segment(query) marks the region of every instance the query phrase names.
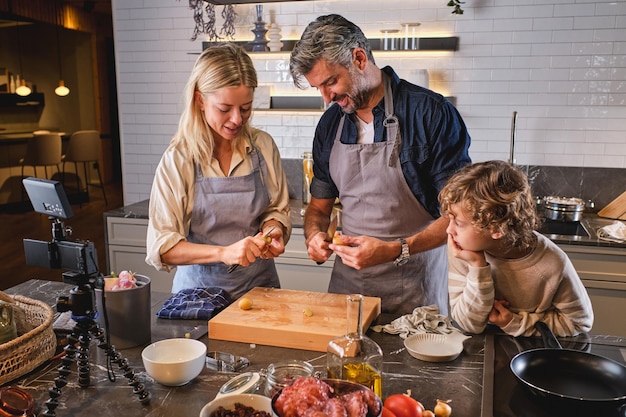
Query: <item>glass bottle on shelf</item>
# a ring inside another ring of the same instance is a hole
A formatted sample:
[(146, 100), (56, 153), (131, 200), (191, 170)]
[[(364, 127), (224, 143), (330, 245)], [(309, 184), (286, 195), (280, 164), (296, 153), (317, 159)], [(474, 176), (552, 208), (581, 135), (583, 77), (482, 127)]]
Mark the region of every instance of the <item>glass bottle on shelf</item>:
[(382, 399), (382, 372), (383, 354), (379, 345), (362, 332), (362, 312), (363, 296), (359, 294), (346, 295), (347, 307), (347, 333), (330, 341), (327, 347), (327, 373), (329, 378), (345, 380), (361, 384), (373, 390), (375, 394)]
[(302, 156), (303, 160), (303, 173), (302, 196), (302, 204), (306, 205), (310, 203), (311, 196), (310, 191), (310, 187), (313, 177), (313, 159), (312, 152), (304, 152)]

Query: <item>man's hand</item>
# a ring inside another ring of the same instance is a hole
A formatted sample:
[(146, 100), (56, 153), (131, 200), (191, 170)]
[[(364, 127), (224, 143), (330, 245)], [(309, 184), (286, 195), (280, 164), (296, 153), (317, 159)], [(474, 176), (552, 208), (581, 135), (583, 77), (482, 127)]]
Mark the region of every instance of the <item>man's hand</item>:
[(358, 270), (384, 263), (389, 262), (397, 257), (400, 252), (400, 243), (397, 241), (385, 241), (375, 238), (367, 236), (348, 236), (342, 233), (341, 238), (343, 245), (330, 244), (329, 247), (338, 256), (340, 256), (344, 264)]

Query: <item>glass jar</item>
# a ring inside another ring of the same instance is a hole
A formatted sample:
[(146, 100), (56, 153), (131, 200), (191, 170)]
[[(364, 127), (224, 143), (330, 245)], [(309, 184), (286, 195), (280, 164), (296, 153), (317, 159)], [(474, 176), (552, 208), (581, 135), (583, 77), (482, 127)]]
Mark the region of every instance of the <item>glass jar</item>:
[(397, 45), (399, 29), (384, 29), (380, 31), (383, 33), (382, 46), (382, 50), (387, 51), (393, 51), (398, 50)]
[(216, 397), (233, 394), (245, 394), (247, 393), (264, 395), (264, 386), (265, 380), (262, 378), (260, 373), (254, 372), (246, 372), (231, 379), (220, 388)]
[(305, 205), (310, 203), (311, 197), (310, 188), (313, 177), (313, 159), (312, 152), (304, 152), (302, 156), (303, 160), (303, 171), (302, 194), (302, 204)]
[(362, 327), (362, 312), (363, 296), (359, 294), (351, 294), (346, 297), (347, 303), (347, 333), (330, 341), (327, 348), (327, 372), (329, 378), (345, 380), (361, 384), (374, 391), (377, 396), (382, 399), (382, 375), (383, 353), (379, 345), (370, 338), (363, 334)]
[(0, 417), (11, 417), (15, 416), (26, 417), (30, 417), (34, 416), (35, 403), (31, 394), (17, 387), (4, 387), (0, 389)]
[(418, 42), (419, 42), (418, 36), (417, 29), (420, 25), (420, 23), (402, 23), (403, 31), (403, 36), (404, 34), (402, 49), (405, 50), (418, 50), (419, 48)]
[(265, 396), (272, 397), (283, 388), (291, 384), (297, 377), (308, 377), (314, 375), (314, 369), (312, 365), (307, 362), (296, 360), (288, 360), (270, 364), (266, 371), (266, 375)]

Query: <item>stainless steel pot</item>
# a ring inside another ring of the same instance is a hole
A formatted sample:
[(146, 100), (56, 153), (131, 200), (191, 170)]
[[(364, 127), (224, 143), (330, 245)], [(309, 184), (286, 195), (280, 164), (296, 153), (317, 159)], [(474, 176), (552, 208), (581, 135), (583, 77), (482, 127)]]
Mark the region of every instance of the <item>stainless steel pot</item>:
[(565, 197), (548, 196), (543, 198), (544, 217), (551, 220), (564, 221), (580, 221), (582, 217), (585, 207), (585, 203), (581, 198)]

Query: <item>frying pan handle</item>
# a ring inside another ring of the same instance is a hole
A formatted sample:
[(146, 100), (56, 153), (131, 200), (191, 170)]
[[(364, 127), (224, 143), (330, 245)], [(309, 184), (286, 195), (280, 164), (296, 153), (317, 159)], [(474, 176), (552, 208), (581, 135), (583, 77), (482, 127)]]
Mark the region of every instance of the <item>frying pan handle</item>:
[(545, 322), (539, 321), (534, 324), (536, 330), (540, 333), (543, 341), (544, 347), (549, 348), (558, 349), (562, 349), (562, 347), (558, 340), (554, 334)]

